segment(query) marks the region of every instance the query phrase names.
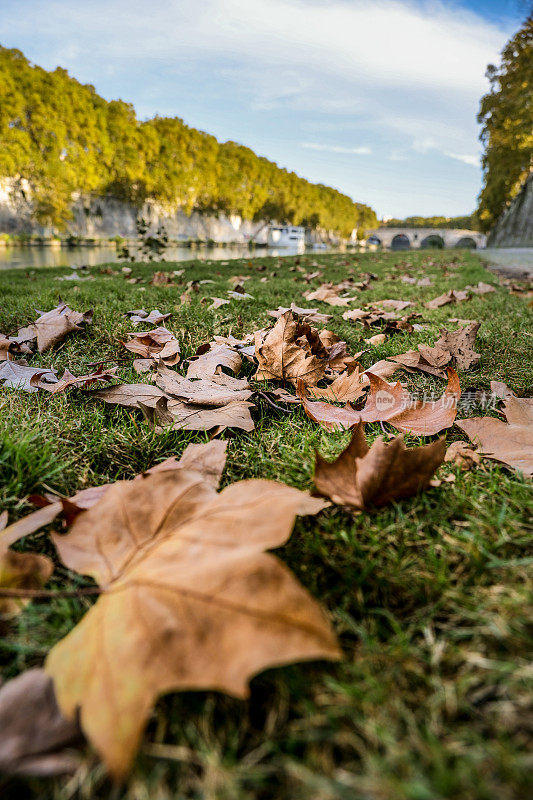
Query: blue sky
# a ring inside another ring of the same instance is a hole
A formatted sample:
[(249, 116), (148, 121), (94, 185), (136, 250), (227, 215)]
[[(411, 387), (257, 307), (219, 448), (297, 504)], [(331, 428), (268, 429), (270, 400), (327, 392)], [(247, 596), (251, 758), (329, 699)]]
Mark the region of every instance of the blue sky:
[(478, 127), (475, 119), (480, 97), (486, 89), (485, 65), (499, 60), (499, 52), (525, 15), (527, 3), (515, 0), (200, 0), (0, 0), (0, 44), (21, 49), (30, 60), (48, 69), (61, 65), (80, 81), (93, 84), (102, 96), (132, 101), (141, 119), (156, 114), (176, 116), (220, 139), (237, 141), (311, 180), (331, 185), (374, 207), (380, 216), (457, 215), (473, 211), (480, 186)]

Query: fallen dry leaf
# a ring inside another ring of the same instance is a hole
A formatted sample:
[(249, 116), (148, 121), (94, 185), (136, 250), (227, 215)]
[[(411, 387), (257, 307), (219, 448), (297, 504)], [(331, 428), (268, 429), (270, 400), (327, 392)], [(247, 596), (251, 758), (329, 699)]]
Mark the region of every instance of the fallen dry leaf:
[(386, 359), (382, 359), (371, 366), (361, 375), (361, 381), (368, 386), (370, 382), (368, 375), (370, 373), (379, 377), (386, 379), (393, 376), (397, 371), (401, 369), (401, 365), (392, 362)]
[(200, 346), (196, 352), (195, 356), (189, 359), (189, 363), (187, 371), (187, 378), (208, 378), (222, 372), (222, 367), (230, 370), (235, 374), (239, 373), (242, 363), (241, 357), (235, 348), (225, 343), (218, 344), (214, 343)]
[(434, 347), (450, 353), (455, 362), (457, 368), (466, 370), (478, 364), (481, 358), (480, 354), (475, 353), (473, 348), (475, 344), (475, 341), (480, 325), (477, 321), (464, 328), (461, 328), (455, 331), (449, 331), (443, 328), (440, 331), (441, 335)]
[(385, 311), (370, 304), (366, 309), (355, 309), (343, 313), (343, 318), (347, 321), (355, 321), (367, 328), (374, 327), (379, 327), (382, 333), (400, 331), (413, 332), (413, 326), (411, 320), (421, 316), (418, 314), (412, 313), (399, 319), (393, 311)]
[(472, 449), (464, 442), (460, 441), (456, 441), (449, 446), (446, 452), (444, 460), (452, 463), (464, 470), (467, 470), (478, 465), (481, 461), (480, 455)]
[[(213, 342), (208, 345), (204, 345), (203, 348), (207, 349), (208, 346), (223, 344), (235, 349), (240, 352), (249, 345), (253, 345), (255, 336), (254, 333), (249, 333), (241, 339), (236, 338), (230, 334), (226, 336), (215, 335), (213, 338)], [(266, 332), (267, 328), (260, 332)]]
[(0, 385), (5, 388), (13, 388), (28, 392), (36, 392), (40, 388), (51, 387), (57, 383), (57, 376), (54, 370), (30, 367), (24, 362), (10, 361), (0, 361)]
[(454, 331), (448, 331), (442, 327), (440, 337), (433, 347), (423, 344), (419, 344), (416, 350), (410, 350), (405, 353), (388, 357), (393, 361), (410, 370), (419, 370), (440, 377), (446, 376), (445, 368), (454, 358), (456, 366), (460, 369), (468, 369), (478, 363), (480, 359), (480, 355), (474, 352), (473, 348), (477, 332), (480, 326), (478, 322)]
[(367, 422), (382, 421), (387, 421), (394, 427), (403, 432), (408, 432), (418, 435), (433, 435), (444, 429), (452, 426), (457, 412), (457, 405), (461, 392), (457, 373), (452, 369), (448, 367), (448, 385), (443, 395), (435, 401), (417, 400), (412, 398), (398, 381), (393, 387), (376, 375), (368, 373), (370, 381), (370, 393), (367, 401), (362, 411), (362, 420)]
[(492, 417), (478, 417), (461, 420), (456, 423), (479, 448), (478, 452), (484, 457), (501, 462), (529, 477), (533, 477), (533, 398), (518, 398), (513, 393), (505, 395), (503, 410), (507, 423)]
[(232, 401), (220, 407), (209, 407), (185, 402), (175, 399), (169, 399), (165, 396), (159, 399), (154, 406), (145, 406), (142, 402), (138, 405), (142, 410), (148, 423), (154, 426), (157, 432), (170, 426), (172, 430), (187, 430), (192, 431), (217, 429), (217, 434), (228, 428), (236, 428), (251, 432), (255, 426), (249, 410), (255, 406), (251, 403), (244, 401)]
[(42, 377), (34, 377), (30, 379), (31, 385), (44, 389), (52, 394), (60, 393), (71, 387), (86, 388), (90, 386), (94, 383), (111, 381), (115, 377), (116, 367), (106, 370), (100, 367), (96, 371), (90, 374), (78, 377), (72, 375), (67, 368), (61, 378), (54, 383), (47, 383), (45, 374), (43, 382)]
[(19, 329), (15, 337), (9, 337), (10, 342), (13, 344), (12, 350), (16, 352), (16, 346), (21, 348), (20, 352), (28, 353), (32, 352), (30, 344), (36, 341), (37, 336), (35, 328), (33, 324)]
[(175, 284), (173, 280), (175, 274), (162, 271), (155, 271), (149, 284), (156, 286), (161, 285), (174, 286)]
[(248, 275), (235, 275), (237, 276), (232, 276), (228, 278), (228, 282), (232, 284), (234, 287), (240, 284), (242, 284), (246, 281), (251, 279), (252, 276)]
[(376, 301), (376, 305), (378, 305), (398, 311), (401, 311), (408, 307), (414, 304), (410, 301), (406, 301), (391, 299), (385, 299), (387, 300)]
[(389, 357), (391, 361), (395, 362), (408, 370), (419, 370), (439, 377), (443, 377), (447, 374), (444, 369), (451, 359), (451, 354), (449, 350), (442, 347), (437, 343), (434, 347), (422, 344), (418, 345), (416, 350), (410, 350), (405, 353)]
[(163, 365), (159, 365), (155, 379), (156, 385), (167, 394), (182, 400), (199, 405), (220, 407), (237, 400), (248, 400), (253, 394), (246, 379), (238, 379), (225, 374), (215, 374), (208, 378), (191, 379), (183, 377), (174, 371), (167, 368)]
[(190, 380), (170, 371), (160, 366), (157, 380), (159, 384), (172, 387), (172, 394), (186, 395), (190, 402), (174, 399), (171, 394), (152, 384), (121, 384), (104, 389), (92, 390), (87, 393), (91, 396), (104, 400), (108, 404), (140, 409), (149, 423), (157, 428), (171, 426), (175, 430), (210, 430), (216, 427), (222, 430), (229, 427), (250, 431), (255, 428), (249, 409), (253, 407), (252, 403), (243, 402), (242, 398), (251, 396), (251, 390), (244, 388), (248, 382), (238, 382), (238, 389), (228, 376), (214, 374), (211, 379)]
[[(8, 549), (0, 538), (0, 589), (41, 589), (50, 577), (53, 571), (53, 563), (47, 556), (29, 552), (16, 552)], [(4, 597), (0, 597), (0, 619), (14, 616), (20, 612), (29, 601), (27, 599)]]
[(77, 517), (69, 535), (53, 537), (59, 556), (68, 569), (93, 577), (103, 590), (99, 599), (74, 629), (50, 651), (45, 671), (53, 677), (60, 710), (71, 719), (79, 708), (82, 730), (103, 758), (113, 776), (122, 777), (128, 771), (152, 706), (157, 696), (171, 691), (216, 689), (240, 698), (248, 697), (248, 680), (263, 669), (305, 659), (340, 657), (335, 637), (320, 608), (282, 563), (264, 550), (281, 546), (288, 540), (297, 514), (317, 513), (324, 504), (302, 492), (270, 481), (252, 480), (233, 484), (218, 494), (194, 472), (183, 471), (152, 474), (137, 484), (116, 483), (97, 507)]
[(307, 391), (309, 396), (314, 399), (328, 400), (334, 402), (352, 402), (360, 397), (364, 392), (368, 384), (368, 379), (364, 382), (358, 367), (350, 374), (346, 371), (340, 375), (326, 388), (314, 387), (308, 387)]
[(79, 765), (80, 757), (70, 748), (83, 738), (76, 719), (68, 720), (60, 713), (55, 696), (52, 679), (41, 669), (30, 669), (0, 687), (0, 729), (2, 733), (0, 740), (0, 771), (8, 774), (46, 777), (73, 772)]
[(367, 310), (361, 309), (350, 309), (352, 310), (345, 311), (342, 316), (345, 321), (356, 321), (361, 320), (366, 318), (369, 313)]
[[(353, 371), (357, 365), (357, 359), (366, 351), (360, 351), (352, 356), (347, 351), (347, 344), (331, 331), (325, 329), (318, 332), (318, 339), (324, 349), (323, 353), (318, 346), (311, 345), (311, 350), (320, 356), (325, 356), (327, 359), (326, 373), (342, 373), (344, 370)], [(309, 329), (312, 331), (307, 335), (310, 342), (312, 338), (317, 333), (315, 329)], [(299, 339), (298, 344), (303, 340)], [(302, 343), (307, 346), (305, 342)]]
[[(210, 344), (210, 346), (226, 344), (231, 350), (235, 350), (242, 356), (252, 363), (255, 363), (255, 347), (254, 343), (255, 337), (255, 333), (246, 334), (243, 339), (237, 339), (231, 335), (226, 336), (214, 335), (213, 340)], [(257, 332), (261, 337), (266, 334), (267, 329), (263, 329)]]
[(320, 313), (317, 308), (308, 309), (300, 307), (293, 303), (292, 302), (290, 308), (280, 306), (275, 310), (268, 311), (268, 315), (277, 319), (288, 311), (290, 310), (295, 314), (302, 318), (304, 322), (319, 324), (327, 324), (332, 319), (332, 315)]
[(453, 318), (448, 318), (447, 323), (456, 323), (460, 325), (461, 326), (465, 326), (476, 323), (477, 322), (476, 320), (453, 317)]
[(31, 534), (37, 530), (53, 521), (61, 512), (63, 508), (62, 502), (58, 501), (47, 505), (29, 514), (13, 523), (0, 532), (0, 552), (9, 546), (20, 539)]
[(304, 297), (309, 301), (317, 300), (333, 306), (347, 306), (356, 298), (346, 298), (340, 297), (338, 288), (330, 284), (324, 284), (316, 290), (304, 293)]
[(480, 281), (476, 286), (469, 286), (465, 287), (465, 290), (468, 290), (475, 294), (480, 295), (496, 291), (495, 290), (495, 287), (489, 284)]
[(301, 401), (300, 398), (294, 395), (290, 394), (287, 390), (282, 387), (276, 387), (278, 388), (268, 390), (269, 395), (280, 401), (290, 405), (301, 405)]
[(364, 339), (364, 341), (372, 346), (377, 346), (384, 343), (387, 339), (387, 334), (381, 333), (368, 338)]
[(280, 316), (274, 326), (263, 339), (260, 333), (256, 333), (255, 350), (259, 368), (254, 376), (255, 380), (288, 380), (294, 383), (300, 379), (307, 385), (314, 385), (323, 377), (328, 363), (328, 354), (314, 329), (302, 322), (289, 310)]
[(465, 290), (451, 290), (424, 304), (427, 309), (435, 309), (450, 303), (460, 302), (469, 299), (469, 292)]
[(204, 482), (208, 483), (214, 490), (218, 489), (226, 461), (227, 441), (214, 439), (207, 443), (193, 443), (188, 445), (179, 459), (173, 457), (159, 463), (137, 476), (134, 480), (141, 480), (144, 476), (173, 469), (181, 469), (200, 473)]
[(24, 336), (10, 337), (0, 334), (0, 362), (12, 359), (13, 355), (29, 354), (33, 353), (29, 343), (35, 338), (31, 332), (29, 337), (27, 340)]
[(10, 359), (10, 351), (11, 343), (10, 339), (3, 334), (0, 333), (0, 361), (4, 361)]
[(370, 391), (365, 407), (358, 411), (348, 404), (343, 408), (323, 402), (311, 402), (305, 398), (303, 386), (297, 386), (306, 414), (313, 420), (330, 430), (342, 430), (352, 427), (360, 421), (367, 422), (388, 422), (398, 430), (419, 435), (432, 435), (452, 426), (455, 419), (460, 391), (459, 380), (454, 370), (448, 369), (449, 379), (448, 386), (442, 397), (435, 401), (415, 400), (398, 382), (392, 386), (369, 371)]
[(234, 291), (229, 290), (227, 294), (229, 298), (239, 300), (254, 299), (252, 295), (246, 292), (245, 292), (244, 288), (240, 286), (236, 286)]
[(146, 406), (155, 407), (156, 402), (162, 397), (166, 397), (165, 392), (158, 387), (151, 384), (139, 383), (141, 384), (120, 384), (102, 389), (91, 390), (86, 393), (90, 396), (98, 398), (111, 405), (119, 405), (125, 407), (139, 407), (139, 402)]
[(5, 360), (9, 357), (9, 353), (32, 353), (30, 344), (36, 341), (39, 352), (44, 352), (60, 342), (72, 331), (80, 330), (82, 325), (89, 324), (93, 319), (93, 309), (83, 313), (74, 311), (66, 303), (60, 303), (57, 307), (45, 313), (38, 311), (40, 315), (36, 321), (28, 326), (20, 329), (15, 337), (0, 337), (0, 361)]
[(208, 306), (208, 310), (213, 310), (217, 309), (223, 305), (228, 304), (229, 304), (230, 300), (217, 297), (211, 297), (212, 303)]
[(501, 399), (505, 399), (509, 395), (515, 394), (504, 382), (492, 381), (490, 383), (491, 394), (492, 392), (497, 398)]
[(152, 359), (134, 359), (132, 364), (134, 371), (138, 374), (143, 374), (150, 371), (155, 368), (156, 362)]
[(453, 483), (457, 480), (455, 474), (451, 473), (441, 478), (434, 478), (429, 481), (429, 486), (436, 488), (440, 487), (444, 483)]
[(46, 313), (38, 312), (42, 315), (29, 327), (35, 331), (37, 342), (37, 349), (42, 353), (49, 349), (64, 339), (66, 335), (75, 330), (79, 330), (81, 325), (89, 324), (92, 320), (93, 314), (93, 309), (83, 313), (73, 311), (66, 303), (60, 303), (57, 307)]
[(159, 327), (150, 331), (136, 332), (129, 333), (130, 340), (122, 343), (126, 349), (138, 355), (143, 359), (150, 358), (156, 358), (163, 361), (169, 366), (177, 364), (180, 359), (180, 346), (178, 341), (174, 335), (164, 327)]
[(142, 322), (155, 325), (159, 325), (171, 316), (171, 313), (164, 314), (156, 309), (152, 310), (149, 314), (143, 309), (127, 312), (125, 316), (129, 317), (131, 323), (136, 327)]
[(533, 398), (519, 398), (510, 390), (506, 386), (507, 390), (504, 394), (504, 400), (503, 411), (509, 424), (519, 426), (533, 426)]
[(354, 429), (350, 444), (334, 462), (328, 462), (317, 453), (315, 467), (314, 482), (318, 492), (338, 504), (361, 510), (384, 505), (413, 495), (428, 486), (432, 476), (443, 461), (446, 447), (444, 438), (418, 448), (406, 449), (402, 435), (386, 443), (380, 436), (369, 449), (365, 439), (363, 422), (359, 422)]

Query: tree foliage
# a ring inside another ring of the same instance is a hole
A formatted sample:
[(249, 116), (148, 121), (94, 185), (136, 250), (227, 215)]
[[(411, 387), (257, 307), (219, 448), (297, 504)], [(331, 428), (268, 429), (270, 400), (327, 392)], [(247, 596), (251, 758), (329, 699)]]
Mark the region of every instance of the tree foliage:
[(181, 209), (188, 213), (195, 210), (236, 214), (246, 219), (269, 219), (330, 229), (349, 236), (353, 228), (374, 227), (378, 221), (372, 209), (329, 187), (313, 184), (261, 157), (248, 148), (233, 142), (220, 143), (212, 136), (187, 126), (181, 119), (156, 117), (144, 122), (138, 120), (132, 105), (119, 100), (108, 102), (90, 85), (82, 85), (61, 68), (49, 72), (31, 64), (20, 51), (0, 47), (0, 176), (18, 179), (22, 186), (29, 184), (37, 220), (61, 227), (69, 216), (73, 195), (114, 196), (141, 206), (149, 198), (172, 210)]
[(484, 185), (479, 198), (479, 218), (483, 230), (491, 229), (503, 211), (519, 190), (533, 166), (533, 15), (531, 15), (504, 48), (500, 66), (489, 65), (487, 73), (491, 86), (490, 91), (482, 98), (478, 118), (483, 127), (480, 137), (485, 149), (483, 157)]
[(384, 226), (394, 228), (427, 228), (450, 229), (456, 229), (479, 230), (479, 224), (476, 213), (474, 214), (456, 217), (435, 216), (431, 217), (413, 216), (402, 219), (392, 218), (383, 223)]

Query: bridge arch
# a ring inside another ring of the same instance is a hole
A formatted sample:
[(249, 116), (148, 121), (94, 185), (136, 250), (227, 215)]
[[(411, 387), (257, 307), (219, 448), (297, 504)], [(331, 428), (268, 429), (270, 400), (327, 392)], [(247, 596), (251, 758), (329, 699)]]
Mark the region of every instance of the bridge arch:
[(411, 245), (410, 239), (407, 235), (403, 233), (399, 233), (392, 238), (390, 246), (392, 250), (401, 250), (410, 249)]
[(444, 239), (441, 235), (437, 234), (430, 234), (421, 240), (420, 245), (421, 248), (427, 248), (442, 249), (445, 247), (445, 243)]
[(458, 248), (462, 248), (477, 249), (477, 243), (473, 237), (466, 236), (461, 238), (456, 242), (455, 247)]
[[(436, 236), (443, 240), (445, 248), (452, 248), (458, 245), (462, 247), (471, 247), (484, 248), (486, 240), (486, 236), (480, 232), (466, 229), (421, 228), (405, 228), (399, 227), (391, 228), (383, 226), (378, 228), (366, 230), (367, 243), (373, 246), (381, 246), (388, 249), (400, 249), (426, 247), (430, 243), (424, 242), (430, 237)], [(434, 240), (434, 245), (438, 244)], [(441, 246), (439, 241), (438, 246)]]

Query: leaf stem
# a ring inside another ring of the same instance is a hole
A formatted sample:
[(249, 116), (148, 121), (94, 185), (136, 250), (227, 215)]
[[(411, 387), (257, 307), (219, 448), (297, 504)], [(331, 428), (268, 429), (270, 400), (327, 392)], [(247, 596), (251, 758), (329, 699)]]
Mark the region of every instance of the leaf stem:
[(284, 408), (276, 404), (264, 393), (260, 391), (256, 391), (256, 394), (266, 401), (269, 405), (275, 409), (284, 413), (293, 413), (292, 409)]

